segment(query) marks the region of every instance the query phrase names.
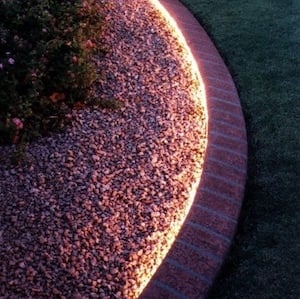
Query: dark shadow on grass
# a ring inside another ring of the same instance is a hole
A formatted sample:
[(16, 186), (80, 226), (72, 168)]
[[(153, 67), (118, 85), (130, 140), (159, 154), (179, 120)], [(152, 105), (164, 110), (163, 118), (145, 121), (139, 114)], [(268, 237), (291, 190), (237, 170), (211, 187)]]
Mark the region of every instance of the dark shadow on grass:
[(181, 0), (191, 10), (213, 40), (230, 71), (238, 89), (246, 122), (249, 148), (248, 175), (244, 201), (236, 234), (232, 247), (218, 278), (209, 295), (208, 299), (247, 298), (251, 299), (300, 298), (300, 290), (298, 286), (299, 268), (299, 235), (299, 207), (298, 200), (300, 159), (299, 154), (299, 99), (300, 57), (299, 53), (300, 27), (300, 1), (253, 1), (235, 0), (231, 1), (219, 0)]

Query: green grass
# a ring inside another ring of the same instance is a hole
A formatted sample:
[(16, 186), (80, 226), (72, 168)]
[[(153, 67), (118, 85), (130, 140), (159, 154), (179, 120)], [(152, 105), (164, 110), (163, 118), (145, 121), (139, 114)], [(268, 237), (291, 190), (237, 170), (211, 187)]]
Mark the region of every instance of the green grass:
[(230, 70), (238, 89), (246, 121), (249, 147), (248, 175), (245, 196), (238, 229), (233, 245), (223, 268), (210, 294), (209, 299), (218, 298), (249, 298), (253, 299), (300, 298), (299, 279), (300, 274), (299, 259), (299, 181), (300, 158), (299, 153), (300, 42), (300, 1), (296, 0), (230, 0), (181, 0), (190, 9), (212, 38)]

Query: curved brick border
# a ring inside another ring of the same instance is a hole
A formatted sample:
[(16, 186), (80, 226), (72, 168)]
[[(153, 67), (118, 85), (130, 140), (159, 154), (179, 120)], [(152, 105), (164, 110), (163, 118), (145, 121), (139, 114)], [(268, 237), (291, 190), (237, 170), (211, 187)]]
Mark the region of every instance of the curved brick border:
[(141, 295), (139, 299), (199, 299), (205, 297), (219, 270), (230, 246), (236, 227), (244, 192), (247, 164), (247, 146), (245, 125), (238, 95), (235, 86), (227, 68), (209, 37), (191, 13), (177, 0), (159, 0), (176, 21), (187, 41), (197, 62), (206, 90), (209, 121), (208, 122), (208, 143), (202, 177), (195, 200), (188, 216), (174, 244), (163, 262)]

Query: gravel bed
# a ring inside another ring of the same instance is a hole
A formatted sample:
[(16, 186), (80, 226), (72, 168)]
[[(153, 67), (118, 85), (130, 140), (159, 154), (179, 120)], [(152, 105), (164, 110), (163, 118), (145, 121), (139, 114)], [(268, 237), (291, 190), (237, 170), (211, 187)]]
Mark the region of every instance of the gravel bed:
[(25, 151), (25, 160), (20, 166), (13, 166), (10, 162), (10, 157), (14, 151), (14, 146), (0, 146), (0, 298), (137, 298), (141, 289), (159, 262), (169, 244), (169, 232), (176, 234), (177, 224), (181, 222), (188, 204), (189, 194), (200, 173), (205, 149), (206, 127), (205, 113), (199, 99), (199, 83), (189, 69), (184, 50), (171, 33), (166, 28), (161, 17), (148, 0), (107, 0), (110, 6), (106, 13), (107, 22), (112, 23), (103, 36), (110, 49), (106, 57), (98, 61), (99, 69), (105, 70), (105, 78), (101, 79), (95, 87), (102, 98), (114, 98), (124, 103), (124, 107), (116, 110), (90, 108), (72, 111), (72, 124), (65, 133), (52, 135), (30, 144)]

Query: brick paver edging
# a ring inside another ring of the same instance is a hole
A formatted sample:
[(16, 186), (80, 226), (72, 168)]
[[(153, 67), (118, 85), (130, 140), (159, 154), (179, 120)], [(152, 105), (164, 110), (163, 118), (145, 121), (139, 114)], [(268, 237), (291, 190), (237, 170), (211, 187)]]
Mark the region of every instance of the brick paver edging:
[(235, 231), (244, 193), (247, 164), (247, 143), (244, 119), (235, 85), (227, 68), (211, 40), (198, 22), (182, 3), (177, 0), (159, 0), (176, 21), (186, 40), (198, 65), (205, 87), (207, 102), (208, 118), (208, 143), (200, 185), (195, 199), (188, 216), (173, 246), (155, 274), (141, 295), (139, 299), (199, 299), (205, 297), (217, 274), (227, 253)]

